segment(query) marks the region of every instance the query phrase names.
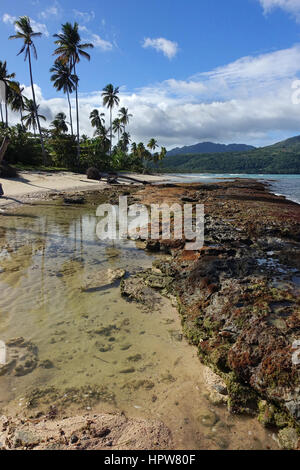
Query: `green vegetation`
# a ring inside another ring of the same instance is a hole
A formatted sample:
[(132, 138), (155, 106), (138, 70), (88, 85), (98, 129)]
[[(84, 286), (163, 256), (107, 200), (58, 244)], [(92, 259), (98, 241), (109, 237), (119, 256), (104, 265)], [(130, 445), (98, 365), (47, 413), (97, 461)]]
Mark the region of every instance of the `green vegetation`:
[(300, 174), (300, 136), (298, 136), (273, 145), (248, 151), (219, 153), (182, 155), (168, 155), (160, 164), (161, 171), (167, 172), (190, 173), (204, 172), (219, 173), (245, 173), (254, 174), (258, 173), (269, 174)]
[[(16, 34), (9, 39), (22, 39), (23, 45), (18, 55), (23, 54), (28, 62), (31, 86), (32, 99), (23, 95), (23, 90), (15, 79), (15, 73), (8, 73), (6, 61), (0, 61), (0, 79), (5, 85), (5, 99), (4, 108), (0, 104), (0, 165), (5, 153), (5, 162), (14, 165), (20, 169), (29, 169), (36, 168), (48, 170), (66, 169), (83, 172), (92, 166), (100, 171), (120, 170), (145, 171), (151, 161), (156, 163), (166, 156), (166, 149), (162, 148), (160, 153), (154, 151), (158, 146), (156, 139), (151, 139), (147, 146), (153, 153), (147, 150), (144, 144), (132, 142), (130, 150), (131, 137), (126, 128), (132, 116), (126, 107), (121, 107), (113, 120), (113, 109), (119, 106), (119, 88), (109, 84), (104, 87), (102, 92), (103, 104), (109, 111), (109, 128), (105, 123), (105, 114), (94, 108), (90, 115), (91, 126), (95, 129), (93, 138), (80, 134), (80, 124), (78, 94), (79, 79), (76, 68), (82, 57), (90, 60), (90, 56), (85, 50), (94, 48), (92, 44), (81, 42), (78, 23), (63, 23), (60, 33), (54, 35), (56, 47), (53, 54), (57, 57), (50, 71), (50, 79), (55, 89), (66, 94), (69, 111), (68, 121), (64, 112), (58, 112), (47, 129), (40, 126), (42, 121), (48, 121), (40, 111), (40, 106), (37, 102), (33, 82), (32, 57), (38, 59), (36, 47), (33, 40), (40, 37), (42, 33), (33, 31), (30, 20), (27, 16), (22, 16), (15, 22)], [(20, 124), (9, 126), (8, 107), (14, 112), (19, 114)], [(71, 93), (75, 93), (76, 113), (76, 136), (73, 127)], [(113, 145), (113, 138), (117, 136), (117, 144)]]

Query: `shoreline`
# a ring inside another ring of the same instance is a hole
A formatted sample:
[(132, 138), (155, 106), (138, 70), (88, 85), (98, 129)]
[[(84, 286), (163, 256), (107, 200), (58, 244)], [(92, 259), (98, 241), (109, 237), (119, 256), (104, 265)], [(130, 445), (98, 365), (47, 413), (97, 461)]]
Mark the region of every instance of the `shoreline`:
[[(172, 263), (158, 264), (154, 268), (159, 271), (158, 279), (169, 277), (171, 268), (175, 273), (175, 278), (172, 278), (179, 295), (178, 309), (182, 319), (183, 331), (190, 343), (196, 345), (203, 363), (207, 365), (225, 381), (229, 394), (229, 407), (232, 412), (247, 412), (253, 415), (253, 410), (248, 408), (249, 390), (239, 387), (237, 380), (228, 380), (228, 372), (222, 371), (222, 361), (226, 360), (223, 347), (219, 350), (220, 344), (211, 345), (212, 351), (202, 350), (202, 345), (223, 331), (217, 321), (207, 321), (201, 324), (195, 324), (195, 312), (193, 302), (197, 305), (204, 300), (194, 295), (189, 288), (195, 286), (195, 278), (189, 287), (182, 283), (182, 276), (176, 271), (181, 262), (185, 267), (180, 269), (188, 278), (195, 268), (200, 269), (199, 265), (200, 261), (205, 264), (205, 276), (201, 275), (199, 279), (206, 297), (203, 309), (209, 308), (209, 304), (214, 295), (220, 291), (220, 287), (216, 283), (216, 279), (209, 279), (211, 269), (210, 264), (229, 257), (230, 264), (237, 255), (232, 253), (241, 243), (247, 249), (247, 240), (244, 232), (239, 238), (231, 241), (235, 246), (227, 246), (223, 249), (215, 246), (206, 246), (198, 254), (185, 252), (183, 246), (175, 247), (167, 243), (161, 244), (155, 248), (149, 242), (146, 248), (152, 251), (163, 251), (172, 255)], [(242, 221), (239, 215), (243, 202), (247, 205), (255, 204), (256, 219), (254, 223), (261, 224), (260, 229), (264, 228), (266, 211), (259, 210), (262, 203), (267, 204), (277, 213), (275, 218), (282, 215), (282, 211), (288, 211), (287, 218), (291, 223), (291, 211), (296, 210), (300, 221), (299, 205), (291, 202), (282, 197), (277, 197), (270, 193), (267, 186), (252, 180), (236, 180), (230, 183), (222, 182), (215, 184), (203, 183), (167, 185), (137, 186), (133, 197), (140, 202), (147, 204), (154, 202), (181, 202), (182, 195), (198, 199), (196, 194), (199, 190), (198, 198), (199, 202), (204, 201), (215, 219), (221, 216), (225, 207), (226, 219), (235, 216), (234, 225), (238, 228)], [(277, 413), (283, 421), (286, 415), (278, 412), (271, 411), (269, 405), (272, 401), (264, 405), (260, 404), (260, 419), (267, 426), (274, 426)], [(49, 190), (38, 193), (40, 198), (55, 198), (58, 193), (62, 195), (68, 194), (75, 195), (84, 189), (66, 188), (53, 194)], [(173, 289), (165, 290), (160, 288), (158, 283), (153, 282), (154, 290), (158, 291), (164, 295), (174, 295)], [(235, 344), (239, 338), (225, 335), (221, 339), (229, 339), (229, 345)], [(219, 227), (220, 242), (224, 242), (222, 228)], [(112, 186), (104, 184), (101, 188), (85, 188), (91, 191)], [(293, 429), (290, 422), (281, 429)], [(233, 208), (228, 207), (226, 200), (234, 204)], [(223, 292), (221, 287), (221, 296), (226, 297), (227, 293)], [(25, 196), (25, 201), (33, 198)], [(229, 352), (226, 346), (225, 355)], [(278, 215), (278, 207), (282, 208)], [(212, 360), (214, 353), (217, 357)], [(150, 278), (145, 278), (148, 283)], [(251, 401), (253, 397), (250, 392)], [(257, 237), (256, 233), (253, 238)]]

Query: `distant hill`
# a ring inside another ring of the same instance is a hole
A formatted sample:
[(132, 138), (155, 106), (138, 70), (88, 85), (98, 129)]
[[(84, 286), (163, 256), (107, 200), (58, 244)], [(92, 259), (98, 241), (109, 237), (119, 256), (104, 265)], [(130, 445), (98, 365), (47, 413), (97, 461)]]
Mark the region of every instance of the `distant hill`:
[(222, 153), (231, 152), (246, 151), (255, 149), (255, 147), (249, 145), (241, 144), (228, 144), (230, 145), (222, 144), (218, 144), (210, 142), (203, 142), (194, 145), (181, 147), (181, 148), (177, 147), (167, 152), (167, 156), (182, 155), (200, 154), (209, 153)]
[[(169, 172), (187, 173), (191, 172), (198, 173), (206, 172), (215, 173), (240, 173), (285, 174), (300, 174), (300, 136), (296, 136), (270, 146), (258, 148), (253, 148), (249, 150), (249, 146), (245, 146), (248, 150), (207, 153), (177, 153), (176, 155), (171, 152), (167, 154), (166, 158), (161, 162), (160, 167), (162, 171)], [(211, 144), (215, 146), (221, 144)]]

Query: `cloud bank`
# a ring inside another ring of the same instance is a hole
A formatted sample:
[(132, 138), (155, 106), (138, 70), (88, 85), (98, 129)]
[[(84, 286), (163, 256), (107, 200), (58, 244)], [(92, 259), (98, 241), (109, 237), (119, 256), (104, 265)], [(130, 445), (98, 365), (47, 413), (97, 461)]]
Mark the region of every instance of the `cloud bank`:
[[(300, 105), (293, 104), (292, 96), (293, 92), (292, 84), (300, 72), (300, 45), (296, 45), (291, 48), (257, 56), (244, 57), (234, 62), (204, 73), (198, 74), (183, 80), (170, 79), (128, 92), (123, 86), (120, 95), (120, 106), (128, 107), (133, 116), (128, 127), (133, 140), (146, 142), (152, 137), (158, 138), (159, 144), (170, 148), (208, 140), (223, 143), (241, 142), (257, 145), (265, 145), (289, 136), (299, 134), (300, 112)], [(92, 109), (96, 108), (106, 113), (106, 121), (109, 122), (108, 110), (102, 107), (101, 89), (90, 93), (80, 93), (80, 132), (91, 136), (93, 132), (89, 120), (89, 115)], [(36, 86), (37, 99), (40, 104), (40, 110), (47, 118), (49, 124), (57, 112), (63, 111), (68, 115), (67, 101), (62, 94), (48, 100), (44, 97), (40, 88)], [(73, 97), (72, 102), (74, 120), (75, 118), (75, 102)], [(27, 96), (31, 97), (30, 86), (25, 89)], [(11, 115), (10, 119), (16, 123), (18, 116)], [(115, 116), (118, 110), (114, 110)]]

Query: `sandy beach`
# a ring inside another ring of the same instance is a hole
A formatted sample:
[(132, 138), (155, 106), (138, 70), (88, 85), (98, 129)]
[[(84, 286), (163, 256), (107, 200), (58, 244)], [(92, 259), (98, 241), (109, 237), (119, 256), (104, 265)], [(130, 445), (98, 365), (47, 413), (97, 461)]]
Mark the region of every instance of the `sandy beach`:
[[(5, 206), (10, 204), (21, 203), (24, 198), (38, 198), (46, 193), (61, 192), (71, 190), (78, 190), (83, 191), (103, 188), (107, 183), (104, 181), (91, 180), (87, 179), (86, 175), (69, 172), (60, 172), (56, 173), (33, 171), (22, 171), (17, 178), (0, 178), (0, 182), (3, 186), (4, 196), (0, 198), (0, 206)], [(128, 176), (145, 181), (154, 182), (162, 181), (162, 176), (158, 175), (143, 175), (130, 173), (124, 173), (124, 176)], [(163, 178), (166, 179), (165, 175)]]

